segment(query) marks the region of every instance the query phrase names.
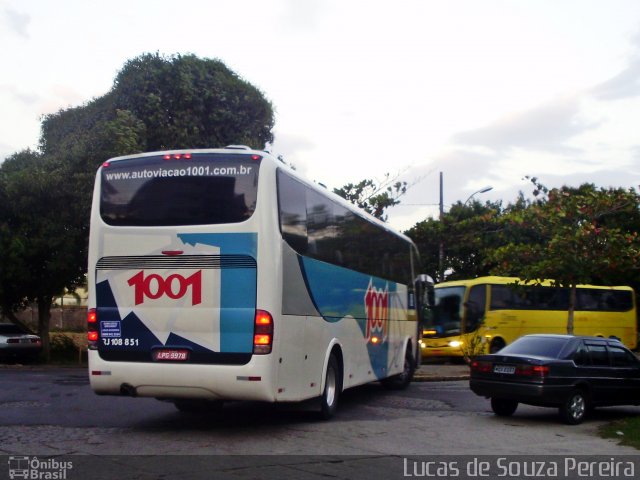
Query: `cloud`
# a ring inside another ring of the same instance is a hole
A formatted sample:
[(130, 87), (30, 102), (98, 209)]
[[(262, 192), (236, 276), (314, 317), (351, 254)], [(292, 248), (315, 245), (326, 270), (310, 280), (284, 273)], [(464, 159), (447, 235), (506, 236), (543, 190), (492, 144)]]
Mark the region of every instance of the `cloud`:
[(321, 11), (322, 3), (320, 0), (308, 0), (304, 1), (296, 0), (287, 0), (284, 5), (285, 10), (279, 21), (281, 28), (293, 31), (306, 32), (316, 29)]
[(300, 173), (304, 175), (308, 174), (308, 168), (309, 166), (305, 160), (308, 153), (312, 151), (317, 147), (315, 143), (306, 136), (297, 133), (281, 132), (276, 129), (274, 132), (274, 141), (273, 145), (267, 146), (267, 149), (272, 151), (276, 156), (283, 153), (283, 159), (286, 163), (294, 166)]
[(279, 151), (286, 152), (287, 156), (298, 156), (307, 151), (313, 150), (316, 146), (314, 142), (308, 137), (304, 135), (294, 133), (284, 132), (274, 129), (274, 141), (273, 148), (276, 155)]
[(4, 161), (4, 160), (14, 153), (15, 153), (15, 151), (10, 145), (0, 142), (0, 166)]
[(485, 147), (497, 152), (505, 152), (514, 148), (546, 152), (577, 154), (579, 150), (566, 144), (569, 139), (599, 126), (599, 122), (587, 121), (581, 118), (580, 101), (578, 97), (566, 97), (551, 101), (536, 108), (507, 116), (486, 127), (459, 133), (453, 136), (453, 144), (464, 146)]
[[(401, 179), (407, 181), (410, 187), (402, 201), (409, 204), (436, 205), (439, 201), (439, 172), (443, 173), (444, 193), (444, 204), (449, 205), (466, 198), (475, 191), (487, 185), (497, 186), (499, 177), (490, 172), (500, 169), (503, 158), (489, 152), (455, 149), (441, 154), (430, 163), (416, 166), (410, 169)], [(416, 179), (420, 180), (415, 183)]]
[(14, 85), (0, 85), (0, 93), (6, 93), (10, 97), (17, 102), (22, 104), (26, 106), (31, 106), (35, 104), (40, 100), (40, 96), (32, 93), (24, 92)]
[(4, 23), (8, 25), (11, 30), (15, 33), (24, 38), (29, 39), (28, 28), (31, 18), (28, 14), (21, 13), (9, 8), (5, 8), (3, 15), (4, 19)]
[(640, 95), (640, 57), (632, 60), (626, 68), (618, 74), (609, 80), (598, 85), (591, 90), (592, 95), (599, 100), (616, 100), (634, 97)]
[(637, 175), (640, 176), (640, 145), (635, 145), (630, 148), (632, 165), (634, 166)]

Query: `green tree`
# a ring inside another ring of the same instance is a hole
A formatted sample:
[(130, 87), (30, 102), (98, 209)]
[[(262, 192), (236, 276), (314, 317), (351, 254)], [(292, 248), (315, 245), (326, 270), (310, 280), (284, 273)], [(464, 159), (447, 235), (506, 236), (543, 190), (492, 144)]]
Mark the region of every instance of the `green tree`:
[(72, 288), (84, 282), (85, 265), (73, 260), (78, 256), (86, 256), (86, 243), (82, 232), (75, 231), (79, 227), (74, 220), (76, 213), (73, 192), (68, 183), (67, 172), (59, 165), (36, 152), (27, 150), (16, 154), (7, 159), (0, 169), (0, 191), (3, 199), (8, 199), (1, 210), (0, 226), (2, 249), (0, 256), (1, 275), (0, 282), (0, 298), (3, 311), (14, 321), (18, 322), (13, 313), (28, 302), (36, 302), (38, 307), (38, 334), (43, 338), (43, 353), (46, 359), (49, 354), (49, 323), (52, 298), (66, 287)]
[(386, 221), (388, 217), (385, 213), (388, 208), (400, 204), (399, 198), (407, 192), (407, 182), (397, 180), (397, 176), (392, 178), (390, 173), (386, 173), (383, 180), (379, 182), (371, 179), (365, 179), (356, 184), (349, 183), (339, 188), (335, 188), (333, 192), (381, 220)]
[[(443, 272), (450, 272), (447, 279), (471, 278), (488, 274), (490, 266), (487, 260), (488, 251), (497, 246), (501, 239), (500, 225), (499, 220), (504, 211), (501, 202), (487, 202), (483, 204), (477, 200), (469, 204), (455, 203), (440, 219), (428, 218), (416, 224), (405, 233), (415, 242), (421, 254), (422, 270), (435, 278), (443, 278)], [(444, 255), (443, 271), (440, 271), (439, 252), (442, 243)]]
[(274, 117), (272, 105), (256, 87), (241, 79), (219, 60), (201, 59), (191, 55), (165, 57), (158, 54), (146, 54), (127, 62), (118, 74), (110, 91), (82, 106), (66, 109), (45, 117), (42, 124), (39, 152), (25, 151), (13, 155), (0, 166), (0, 247), (0, 302), (4, 312), (16, 321), (13, 312), (25, 306), (26, 300), (37, 301), (39, 308), (39, 330), (48, 353), (48, 335), (51, 299), (66, 287), (72, 288), (82, 281), (86, 266), (89, 216), (95, 173), (100, 164), (110, 157), (146, 151), (179, 148), (218, 147), (230, 144), (246, 144), (260, 149), (273, 140), (272, 130)]
[(589, 283), (616, 284), (629, 271), (637, 272), (640, 268), (640, 240), (631, 218), (637, 220), (640, 198), (633, 189), (626, 190), (619, 188), (598, 188), (589, 183), (577, 188), (562, 187), (549, 190), (532, 177), (535, 187), (534, 194), (541, 198), (527, 208), (515, 210), (504, 217), (503, 222), (505, 228), (515, 240), (505, 244), (495, 250), (490, 258), (493, 273), (520, 277), (526, 281), (537, 282), (551, 278), (558, 286), (569, 288), (570, 295), (567, 332), (572, 335), (577, 285)]
[(116, 78), (112, 92), (115, 108), (128, 111), (137, 118), (143, 120), (147, 128), (146, 150), (223, 146), (229, 144), (244, 144), (260, 149), (273, 140), (272, 130), (274, 122), (273, 108), (258, 89), (240, 78), (220, 61), (212, 59), (200, 59), (193, 55), (165, 57), (155, 54), (146, 54), (127, 62)]

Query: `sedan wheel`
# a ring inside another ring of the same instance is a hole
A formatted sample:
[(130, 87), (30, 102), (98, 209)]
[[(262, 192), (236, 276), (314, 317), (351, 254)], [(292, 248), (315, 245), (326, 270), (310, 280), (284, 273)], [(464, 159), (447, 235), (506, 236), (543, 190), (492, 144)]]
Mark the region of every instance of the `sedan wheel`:
[(562, 405), (560, 406), (559, 411), (562, 418), (567, 424), (574, 425), (581, 423), (584, 419), (587, 409), (587, 403), (585, 394), (579, 390), (574, 390), (568, 397)]
[(516, 410), (518, 406), (518, 401), (496, 398), (491, 398), (491, 406), (493, 411), (496, 415), (501, 416), (507, 417), (512, 415)]

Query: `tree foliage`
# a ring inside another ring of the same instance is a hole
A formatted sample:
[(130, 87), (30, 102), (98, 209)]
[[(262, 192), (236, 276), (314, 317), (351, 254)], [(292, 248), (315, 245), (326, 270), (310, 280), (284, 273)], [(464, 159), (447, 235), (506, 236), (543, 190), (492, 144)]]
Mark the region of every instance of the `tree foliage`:
[(397, 180), (397, 177), (392, 177), (390, 173), (386, 173), (383, 180), (379, 182), (371, 179), (365, 179), (355, 184), (349, 183), (339, 188), (335, 188), (333, 192), (351, 202), (379, 219), (383, 221), (387, 220), (386, 210), (390, 207), (400, 204), (399, 198), (407, 192), (407, 182)]
[(257, 88), (241, 79), (220, 61), (212, 59), (200, 59), (192, 55), (178, 56), (166, 58), (159, 55), (147, 54), (127, 62), (115, 80), (113, 91), (115, 108), (131, 112), (138, 119), (143, 119), (147, 128), (146, 139), (146, 150), (223, 146), (229, 144), (244, 144), (260, 149), (273, 140), (273, 108)]
[(76, 261), (77, 257), (86, 258), (86, 230), (76, 220), (78, 212), (70, 177), (64, 166), (36, 152), (27, 150), (16, 154), (7, 159), (0, 170), (0, 191), (4, 201), (0, 216), (0, 226), (2, 250), (0, 254), (0, 300), (3, 311), (16, 322), (13, 313), (32, 301), (37, 303), (39, 308), (38, 333), (42, 336), (45, 355), (48, 355), (49, 310), (52, 298), (66, 287), (74, 287), (84, 282), (85, 262)]
[[(449, 280), (475, 277), (488, 274), (490, 267), (486, 262), (486, 251), (498, 245), (500, 240), (499, 219), (504, 211), (501, 202), (487, 202), (485, 204), (475, 201), (467, 205), (460, 202), (455, 204), (438, 219), (428, 218), (410, 228), (406, 233), (416, 244), (421, 254), (422, 270), (435, 278), (444, 278), (445, 271)], [(440, 264), (439, 253), (441, 244), (444, 254), (442, 267)]]
[(575, 305), (576, 285), (588, 283), (603, 285), (629, 285), (640, 291), (640, 197), (634, 189), (610, 188), (599, 188), (592, 184), (585, 184), (577, 188), (565, 187), (549, 189), (535, 178), (531, 178), (535, 201), (526, 201), (523, 195), (505, 207), (499, 202), (482, 204), (475, 202), (469, 205), (457, 203), (439, 219), (425, 219), (406, 232), (416, 243), (421, 253), (423, 271), (437, 278), (441, 278), (438, 255), (440, 243), (444, 249), (444, 269), (449, 280), (494, 274), (518, 277), (535, 283), (545, 279), (554, 280), (557, 285), (568, 288), (572, 291), (567, 327), (568, 332), (573, 332), (573, 312)]
[(116, 156), (154, 150), (225, 146), (229, 144), (245, 144), (260, 149), (273, 140), (272, 130), (274, 117), (272, 105), (257, 88), (237, 76), (219, 60), (201, 59), (191, 55), (165, 57), (158, 54), (145, 54), (126, 63), (115, 79), (113, 87), (108, 93), (81, 106), (62, 110), (43, 118), (39, 152), (28, 150), (14, 154), (0, 166), (0, 303), (4, 313), (16, 320), (13, 312), (23, 307), (26, 301), (37, 301), (40, 314), (39, 329), (44, 341), (48, 341), (48, 323), (51, 299), (66, 287), (72, 288), (82, 281), (86, 266), (90, 206), (96, 168), (107, 159)]
[(553, 279), (558, 286), (566, 287), (571, 289), (567, 330), (569, 334), (573, 334), (573, 313), (575, 306), (576, 285), (581, 284), (616, 284), (632, 271), (636, 276), (640, 266), (640, 239), (637, 232), (639, 215), (640, 197), (633, 189), (627, 190), (619, 188), (598, 188), (591, 184), (585, 184), (578, 188), (561, 187), (549, 190), (532, 177), (535, 188), (534, 192), (541, 197), (528, 208), (511, 212), (503, 218), (503, 226), (518, 235), (519, 240), (506, 243), (493, 251), (487, 258), (494, 264), (492, 271), (497, 274), (517, 276), (525, 280), (537, 282), (546, 279)]

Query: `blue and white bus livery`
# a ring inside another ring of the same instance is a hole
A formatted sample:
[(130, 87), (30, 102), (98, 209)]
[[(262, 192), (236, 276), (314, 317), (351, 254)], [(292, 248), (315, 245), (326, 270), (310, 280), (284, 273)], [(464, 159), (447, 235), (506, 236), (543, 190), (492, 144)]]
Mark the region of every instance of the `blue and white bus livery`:
[(416, 279), (417, 251), (410, 240), (331, 193), (307, 181), (268, 153), (242, 148), (157, 152), (114, 158), (104, 163), (97, 173), (92, 208), (89, 259), (89, 370), (92, 389), (98, 394), (152, 397), (173, 401), (180, 410), (198, 410), (230, 400), (289, 402), (320, 397), (322, 416), (331, 417), (343, 389), (378, 380), (394, 388), (408, 385), (419, 360)]

